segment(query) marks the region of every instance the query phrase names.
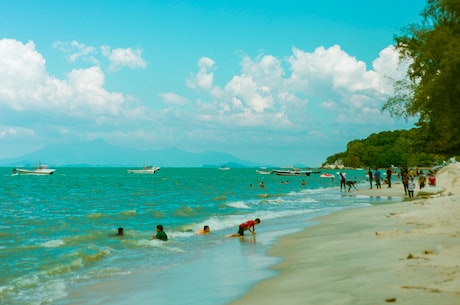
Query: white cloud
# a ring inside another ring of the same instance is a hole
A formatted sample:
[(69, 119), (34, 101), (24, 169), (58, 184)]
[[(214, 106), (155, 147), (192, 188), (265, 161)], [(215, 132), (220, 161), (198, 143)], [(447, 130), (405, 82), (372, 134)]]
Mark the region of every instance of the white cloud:
[[(309, 129), (321, 119), (330, 123), (341, 123), (368, 124), (370, 112), (376, 124), (388, 124), (389, 115), (380, 113), (381, 105), (392, 92), (392, 85), (387, 81), (390, 74), (394, 79), (403, 76), (398, 70), (398, 54), (391, 46), (381, 51), (379, 58), (374, 61), (373, 69), (368, 70), (365, 63), (346, 53), (337, 44), (329, 48), (319, 47), (310, 53), (296, 48), (292, 48), (292, 55), (286, 58), (284, 62), (274, 56), (261, 54), (252, 59), (247, 56), (242, 57), (240, 74), (234, 76), (222, 87), (213, 83), (214, 72), (209, 72), (216, 64), (211, 58), (201, 58), (198, 63), (199, 70), (194, 77), (189, 79), (189, 88), (196, 89), (199, 94), (198, 112), (201, 119), (226, 126), (229, 119), (236, 126), (255, 126), (279, 129), (285, 128), (303, 130)], [(319, 115), (315, 112), (318, 106), (329, 114)], [(283, 69), (284, 63), (291, 74), (289, 74)], [(203, 93), (204, 89), (208, 94), (207, 99)]]
[(80, 59), (86, 60), (96, 64), (99, 63), (95, 57), (97, 51), (95, 47), (89, 46), (74, 40), (72, 42), (67, 42), (57, 41), (53, 43), (53, 47), (65, 53), (69, 54), (68, 58), (70, 62), (75, 62)]
[(122, 114), (125, 109), (126, 97), (119, 93), (110, 92), (105, 89), (105, 76), (100, 67), (96, 66), (85, 69), (74, 69), (68, 73), (66, 79), (61, 80), (48, 74), (45, 65), (45, 59), (36, 51), (34, 42), (23, 43), (12, 39), (0, 39), (0, 105), (4, 110), (9, 109), (22, 112), (39, 111), (46, 112), (50, 111), (60, 113), (59, 116), (79, 117), (83, 119), (92, 120), (99, 115), (116, 116)]
[(187, 81), (187, 85), (191, 88), (195, 89), (200, 88), (206, 90), (210, 90), (213, 86), (214, 76), (213, 72), (209, 72), (213, 69), (215, 62), (208, 57), (202, 57), (198, 62), (198, 71), (196, 75), (190, 77)]
[(179, 105), (183, 105), (187, 103), (187, 99), (186, 98), (181, 96), (174, 93), (168, 92), (169, 93), (164, 93), (160, 94), (160, 96), (166, 103), (170, 104)]
[(135, 68), (146, 68), (147, 64), (142, 57), (142, 50), (138, 49), (134, 50), (130, 48), (124, 48), (126, 49), (120, 48), (112, 49), (108, 46), (102, 46), (101, 49), (102, 54), (109, 59), (111, 63), (109, 69), (111, 71), (116, 71), (124, 67)]

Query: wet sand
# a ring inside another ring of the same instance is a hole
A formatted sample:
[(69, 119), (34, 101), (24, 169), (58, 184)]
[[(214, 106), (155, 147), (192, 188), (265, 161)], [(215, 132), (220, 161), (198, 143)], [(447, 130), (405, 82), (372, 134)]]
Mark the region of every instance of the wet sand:
[[(270, 254), (284, 258), (282, 262), (273, 268), (280, 274), (257, 285), (247, 294), (233, 303), (233, 305), (246, 304), (258, 305), (301, 304), (353, 305), (384, 304), (390, 303), (414, 305), (459, 304), (460, 296), (460, 164), (456, 163), (443, 168), (437, 175), (437, 186), (416, 193), (416, 197), (412, 199), (406, 198), (401, 202), (345, 211), (319, 218), (320, 224), (298, 233), (293, 234), (280, 241)], [(386, 185), (380, 190), (361, 189), (346, 195), (404, 197), (404, 191), (401, 184), (395, 184), (389, 189)]]

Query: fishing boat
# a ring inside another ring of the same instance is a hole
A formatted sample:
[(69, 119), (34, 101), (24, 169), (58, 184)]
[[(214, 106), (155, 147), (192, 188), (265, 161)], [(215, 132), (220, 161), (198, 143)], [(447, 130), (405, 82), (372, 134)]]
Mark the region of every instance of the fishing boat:
[(273, 170), (272, 172), (277, 175), (282, 176), (310, 176), (312, 172), (313, 171), (299, 170)]
[(127, 170), (128, 173), (137, 174), (155, 174), (159, 169), (160, 171), (160, 167), (152, 166), (145, 166), (141, 169), (131, 169)]
[(50, 169), (45, 165), (41, 165), (42, 164), (39, 165), (33, 169), (23, 169), (15, 168), (13, 171), (13, 173), (18, 173), (24, 175), (49, 175), (53, 174), (56, 170), (57, 169)]
[(309, 176), (313, 173), (320, 173), (317, 171), (305, 170), (301, 170), (299, 169), (296, 168), (292, 169), (288, 169), (284, 170), (284, 169), (277, 170), (273, 170), (272, 173), (273, 173), (280, 176)]

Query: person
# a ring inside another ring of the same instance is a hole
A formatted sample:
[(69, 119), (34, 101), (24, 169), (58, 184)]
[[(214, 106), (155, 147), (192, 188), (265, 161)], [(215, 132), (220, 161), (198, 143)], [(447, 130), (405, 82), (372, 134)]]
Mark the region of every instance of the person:
[(381, 189), (381, 174), (377, 167), (374, 173), (375, 179), (375, 183), (376, 189)]
[(260, 187), (263, 188), (265, 187), (264, 183), (262, 180), (260, 183)]
[(388, 167), (386, 171), (388, 186), (388, 188), (391, 188), (391, 183), (392, 171), (390, 167)]
[(303, 186), (307, 185), (306, 184), (305, 180), (302, 180), (301, 185)]
[(371, 168), (369, 168), (368, 171), (368, 176), (370, 184), (370, 189), (372, 189), (373, 175)]
[(401, 179), (404, 187), (405, 195), (407, 195), (408, 189), (409, 176), (407, 167), (403, 167), (403, 169), (401, 171)]
[(410, 181), (408, 183), (408, 190), (409, 196), (410, 198), (414, 197), (414, 193), (415, 185), (412, 177), (411, 179), (410, 177)]
[(163, 225), (160, 224), (156, 226), (156, 234), (152, 235), (153, 239), (158, 239), (163, 241), (167, 241), (168, 238), (166, 232), (165, 234)]
[(256, 234), (255, 231), (255, 225), (256, 225), (260, 224), (260, 220), (261, 219), (257, 218), (253, 220), (249, 220), (245, 222), (240, 224), (238, 229), (238, 233), (229, 235), (226, 237), (243, 237), (244, 235), (244, 231), (247, 230), (253, 234), (253, 235)]
[(419, 182), (418, 180), (419, 184), (420, 190), (425, 187), (426, 180), (426, 176), (424, 175), (423, 171), (422, 171), (419, 177)]
[(203, 229), (199, 230), (198, 233), (199, 234), (206, 234), (211, 232), (210, 229), (211, 228), (207, 225), (204, 225)]
[(434, 173), (432, 172), (431, 171), (428, 179), (429, 181), (429, 185), (432, 186), (436, 186), (436, 177)]
[(124, 234), (124, 229), (121, 227), (119, 227), (118, 230), (118, 234), (116, 235), (120, 236), (123, 236)]
[(348, 192), (350, 192), (352, 187), (353, 187), (357, 190), (358, 190), (356, 186), (356, 176), (354, 181), (346, 181), (346, 183), (348, 186)]
[(345, 192), (346, 190), (346, 174), (342, 172), (339, 173), (340, 177), (340, 190), (342, 193), (342, 186)]

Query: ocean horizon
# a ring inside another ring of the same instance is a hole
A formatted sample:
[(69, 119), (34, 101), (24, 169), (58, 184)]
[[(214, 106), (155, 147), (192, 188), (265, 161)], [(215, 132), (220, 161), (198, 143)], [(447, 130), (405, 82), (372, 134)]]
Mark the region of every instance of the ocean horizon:
[[(305, 229), (315, 224), (315, 218), (342, 210), (386, 203), (393, 199), (361, 196), (345, 196), (339, 190), (339, 179), (321, 178), (319, 174), (297, 177), (258, 174), (255, 168), (232, 168), (228, 171), (214, 168), (163, 168), (154, 175), (129, 174), (126, 168), (57, 168), (54, 174), (45, 176), (11, 175), (11, 168), (0, 168), (1, 186), (0, 202), (2, 210), (0, 226), (0, 256), (2, 263), (0, 269), (0, 304), (126, 304), (136, 302), (166, 302), (171, 305), (186, 304), (216, 305), (227, 304), (245, 293), (258, 282), (277, 274), (270, 268), (283, 258), (268, 256), (269, 249), (283, 236)], [(236, 233), (240, 223), (255, 218), (261, 218), (254, 237), (249, 234), (243, 238), (227, 238), (227, 234)], [(367, 187), (364, 170), (344, 170), (349, 178), (356, 177), (359, 187)], [(169, 238), (167, 242), (152, 239), (157, 224), (162, 224)], [(211, 233), (204, 235), (196, 234), (205, 225), (211, 226)], [(117, 236), (117, 227), (124, 227), (124, 236)], [(336, 174), (336, 170), (321, 170), (322, 173)], [(258, 187), (263, 180), (265, 188)]]

